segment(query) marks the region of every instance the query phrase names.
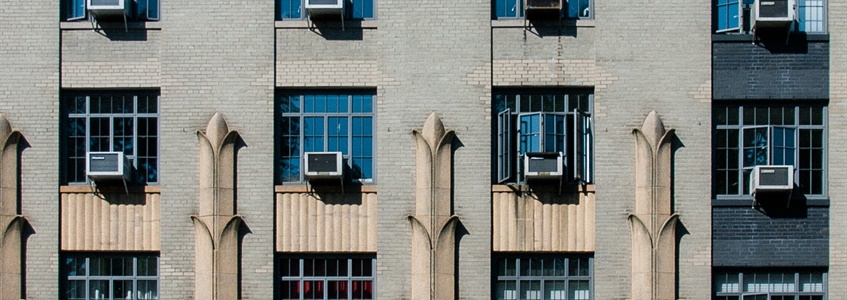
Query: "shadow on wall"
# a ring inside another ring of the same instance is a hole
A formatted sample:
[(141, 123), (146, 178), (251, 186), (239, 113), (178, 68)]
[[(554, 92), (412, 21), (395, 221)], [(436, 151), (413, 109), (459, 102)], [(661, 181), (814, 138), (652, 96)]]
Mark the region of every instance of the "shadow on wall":
[(311, 26), (310, 30), (328, 40), (337, 40), (358, 41), (363, 40), (363, 32), (361, 20), (349, 20), (344, 22), (342, 27), (342, 22), (337, 19), (315, 19), (310, 20)]
[(787, 32), (786, 29), (772, 28), (762, 28), (757, 30), (756, 34), (757, 44), (766, 49), (773, 54), (808, 54), (808, 38), (806, 32)]
[(94, 31), (107, 38), (112, 41), (147, 41), (148, 37), (145, 22), (130, 22), (126, 24), (121, 20), (104, 20), (93, 23), (92, 24)]

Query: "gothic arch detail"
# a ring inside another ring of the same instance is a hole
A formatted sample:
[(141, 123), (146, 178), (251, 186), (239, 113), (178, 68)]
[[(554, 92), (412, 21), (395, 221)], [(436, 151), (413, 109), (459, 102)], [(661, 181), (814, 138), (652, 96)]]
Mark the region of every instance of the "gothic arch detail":
[(198, 131), (197, 135), (200, 143), (199, 160), (199, 214), (191, 217), (194, 224), (195, 232), (195, 299), (238, 299), (238, 262), (239, 250), (238, 246), (239, 232), (243, 219), (236, 214), (235, 195), (235, 151), (238, 133), (229, 129), (221, 113), (215, 113), (209, 122), (205, 132)]
[(452, 201), (451, 197), (452, 183), (452, 146), (455, 135), (453, 130), (445, 130), (441, 119), (433, 112), (427, 119), (422, 130), (413, 132), (416, 143), (415, 204), (415, 214), (408, 216), (412, 230), (411, 277), (412, 299), (453, 299), (455, 295), (455, 266), (456, 228), (460, 221), (458, 216), (452, 214)]
[(20, 202), (18, 198), (19, 162), (19, 144), (22, 138), (21, 132), (13, 129), (5, 115), (0, 112), (0, 285), (3, 295), (17, 299), (20, 295), (23, 287), (21, 263), (22, 255), (22, 230), (26, 220), (21, 214)]
[(672, 212), (671, 171), (672, 142), (675, 134), (673, 129), (666, 129), (655, 111), (650, 111), (641, 128), (632, 129), (636, 140), (635, 196), (635, 213), (628, 216), (630, 223), (632, 238), (632, 280), (631, 291), (633, 300), (675, 300), (676, 227), (679, 215)]

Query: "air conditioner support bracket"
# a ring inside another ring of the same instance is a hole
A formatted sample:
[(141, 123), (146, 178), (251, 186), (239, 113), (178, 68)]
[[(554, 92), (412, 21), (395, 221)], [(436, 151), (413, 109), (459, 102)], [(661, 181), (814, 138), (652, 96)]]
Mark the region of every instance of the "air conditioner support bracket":
[[(312, 16), (311, 12), (308, 12), (308, 24), (309, 30), (313, 30), (312, 31), (316, 28), (314, 21), (312, 20)], [(342, 31), (345, 31), (345, 25), (344, 12), (342, 9), (341, 16), (341, 25)]]
[[(91, 23), (92, 27), (92, 30), (96, 32), (98, 31), (99, 23), (93, 15), (89, 14), (89, 19)], [(123, 17), (123, 21), (125, 29), (125, 32), (128, 32), (128, 24), (127, 17), (124, 13)]]

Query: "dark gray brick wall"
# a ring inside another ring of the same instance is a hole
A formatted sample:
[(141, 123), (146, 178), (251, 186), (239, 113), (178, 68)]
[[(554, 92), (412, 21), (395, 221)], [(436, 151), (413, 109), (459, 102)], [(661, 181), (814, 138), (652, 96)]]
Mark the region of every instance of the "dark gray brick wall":
[(713, 44), (713, 96), (715, 100), (726, 99), (829, 99), (829, 45), (828, 41), (809, 40), (792, 36), (787, 45), (778, 43), (774, 46), (766, 46), (752, 43), (749, 38), (743, 41), (735, 40), (723, 41), (716, 38)]
[(827, 266), (829, 258), (829, 207), (805, 207), (805, 214), (788, 217), (772, 217), (750, 207), (735, 206), (737, 207), (713, 207), (713, 266), (719, 267), (724, 266)]

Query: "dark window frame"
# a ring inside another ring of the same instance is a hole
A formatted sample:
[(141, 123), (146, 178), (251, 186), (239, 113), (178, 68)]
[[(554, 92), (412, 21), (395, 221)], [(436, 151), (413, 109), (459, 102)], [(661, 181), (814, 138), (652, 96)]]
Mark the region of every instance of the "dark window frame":
[[(286, 300), (291, 299), (295, 300), (312, 299), (373, 299), (377, 298), (376, 288), (377, 282), (376, 255), (368, 253), (339, 253), (317, 254), (293, 253), (279, 253), (276, 258), (276, 283), (277, 287), (276, 298)], [(346, 291), (346, 297), (342, 297), (337, 294), (332, 298), (330, 294), (333, 286), (335, 283), (336, 292)], [(320, 291), (322, 295), (312, 295), (307, 298), (307, 290), (315, 290)], [(361, 294), (355, 295), (357, 285)], [(335, 265), (335, 271), (328, 267)], [(292, 296), (292, 290), (297, 294)], [(347, 274), (339, 274), (343, 271)], [(323, 270), (317, 268), (322, 266)]]
[[(350, 21), (373, 20), (377, 18), (377, 4), (378, 0), (345, 0), (343, 15), (344, 14), (345, 21)], [(275, 21), (288, 21), (305, 20), (309, 18), (305, 8), (305, 4), (307, 0), (275, 0)], [(299, 7), (296, 7), (297, 11), (297, 16), (286, 16), (283, 6), (284, 2), (289, 2), (290, 8), (295, 8), (295, 3), (300, 2)], [(360, 7), (353, 3), (355, 1), (361, 1)], [(361, 9), (357, 11), (358, 7)], [(368, 9), (370, 12), (366, 12)]]
[[(715, 300), (758, 300), (762, 299), (767, 300), (777, 297), (786, 299), (782, 297), (790, 297), (789, 299), (809, 300), (828, 299), (828, 273), (825, 268), (779, 268), (770, 267), (766, 268), (738, 268), (718, 269), (713, 272), (713, 281), (712, 294)], [(768, 287), (773, 284), (788, 284), (783, 287), (792, 287), (794, 291), (779, 291), (761, 290), (762, 287)], [(808, 288), (820, 288), (820, 290), (810, 291), (800, 291), (804, 288), (802, 279), (805, 275), (809, 281), (805, 282), (811, 284)], [(773, 274), (774, 278), (778, 276), (784, 279), (786, 275), (791, 275), (790, 282), (783, 280), (771, 282), (770, 278)], [(756, 281), (757, 286), (753, 286), (754, 291), (747, 290), (750, 286), (746, 284), (748, 280)], [(811, 282), (812, 276), (820, 277), (821, 282)], [(764, 282), (754, 279), (761, 276), (767, 276)]]
[[(130, 21), (159, 21), (161, 13), (161, 2), (158, 0), (124, 0), (130, 2), (130, 14), (132, 15), (126, 17)], [(82, 21), (87, 20), (90, 16), (86, 8), (88, 0), (60, 0), (61, 11), (61, 21)], [(150, 6), (152, 2), (154, 5)]]
[[(97, 149), (96, 151), (114, 151), (116, 136), (130, 138), (132, 143), (131, 153), (125, 153), (132, 163), (133, 177), (129, 180), (134, 183), (154, 185), (159, 183), (160, 178), (159, 174), (161, 141), (160, 118), (160, 94), (158, 90), (124, 90), (80, 91), (63, 91), (61, 106), (61, 130), (62, 148), (61, 165), (62, 183), (70, 185), (90, 184), (90, 180), (85, 173), (86, 154), (91, 151), (96, 134), (92, 132), (92, 120), (108, 120), (108, 135), (99, 137), (109, 139), (108, 146), (112, 147), (106, 150)], [(110, 98), (122, 98), (125, 105), (128, 97), (132, 97), (131, 103), (132, 107), (131, 112), (98, 112), (91, 108), (92, 99)], [(131, 120), (132, 136), (124, 135), (119, 135), (115, 119)], [(139, 112), (139, 100), (142, 96), (146, 98), (144, 107), (145, 112)], [(144, 135), (139, 131), (141, 123), (147, 124)], [(77, 135), (74, 131), (84, 130), (84, 135)], [(84, 149), (73, 147), (81, 142)], [(155, 153), (150, 153), (151, 147), (155, 147)], [(77, 123), (72, 120), (81, 120), (83, 123)], [(146, 150), (141, 150), (142, 145), (146, 146)], [(84, 128), (78, 130), (78, 124)], [(80, 108), (80, 101), (84, 102)], [(149, 145), (154, 141), (156, 145)]]
[[(62, 254), (61, 277), (61, 289), (65, 299), (73, 300), (76, 299), (92, 299), (95, 297), (90, 294), (92, 288), (92, 281), (107, 282), (109, 289), (109, 294), (113, 294), (114, 284), (117, 281), (131, 281), (133, 297), (138, 297), (139, 282), (147, 282), (154, 281), (156, 286), (154, 293), (150, 298), (141, 298), (144, 299), (160, 299), (160, 291), (161, 287), (160, 280), (161, 273), (159, 253), (139, 252), (129, 252), (125, 253), (115, 252), (71, 252)], [(113, 271), (116, 267), (112, 265), (112, 259), (126, 259), (131, 257), (132, 270), (132, 274), (127, 275), (111, 274), (95, 274), (91, 263), (93, 259), (104, 259), (109, 260), (108, 264), (109, 271)], [(142, 259), (155, 259), (155, 275), (142, 275), (139, 266), (139, 261)], [(73, 287), (72, 282), (82, 282), (84, 289), (82, 298), (70, 297)], [(82, 264), (80, 265), (84, 272), (83, 275), (75, 274), (70, 262), (74, 260), (82, 260)], [(122, 297), (116, 297), (112, 295), (104, 298), (109, 299), (125, 299)]]
[[(308, 144), (307, 139), (320, 137), (322, 145), (321, 149), (313, 149), (312, 152), (320, 152), (331, 151), (330, 138), (344, 139), (347, 143), (345, 149), (331, 149), (337, 151), (342, 150), (345, 164), (345, 180), (354, 182), (358, 184), (375, 184), (377, 175), (376, 164), (376, 120), (377, 116), (376, 107), (377, 100), (376, 91), (371, 89), (357, 89), (353, 90), (277, 90), (275, 97), (275, 184), (299, 184), (307, 182), (303, 169), (303, 158)], [(332, 112), (308, 111), (305, 103), (306, 97), (346, 97), (347, 112)], [(305, 130), (307, 120), (323, 119), (321, 123), (323, 133), (319, 136), (309, 136)], [(329, 131), (330, 124), (340, 125), (346, 124), (347, 135), (332, 135)], [(357, 126), (370, 129), (370, 135), (354, 132)], [(291, 97), (297, 97), (297, 112), (291, 111)], [(370, 140), (369, 144), (354, 144), (355, 139)], [(361, 97), (362, 101), (357, 103), (362, 105), (357, 112), (355, 97)], [(293, 154), (293, 146), (286, 146), (286, 141), (293, 144), (295, 139), (297, 148)], [(290, 164), (295, 161), (298, 165), (294, 168), (285, 166), (286, 163)], [(347, 118), (343, 123), (330, 123), (334, 120), (337, 121)], [(357, 161), (370, 162), (363, 165), (357, 165)], [(371, 101), (365, 101), (368, 96)], [(292, 173), (296, 168), (297, 174)], [(354, 155), (358, 151), (361, 155)], [(358, 119), (362, 123), (356, 123)], [(291, 121), (297, 119), (296, 123)]]
[[(523, 159), (522, 140), (525, 135), (521, 127), (522, 117), (540, 114), (539, 121), (546, 122), (547, 117), (560, 118), (564, 121), (564, 144), (538, 142), (540, 145), (553, 144), (552, 149), (561, 149), (565, 159), (564, 178), (566, 182), (592, 183), (594, 179), (594, 91), (590, 88), (494, 88), (492, 100), (492, 140), (493, 180), (495, 184), (525, 184), (523, 173)], [(551, 135), (544, 133), (543, 125), (538, 125), (542, 130), (539, 140), (547, 140)], [(559, 136), (563, 132), (556, 131), (555, 136)]]
[[(581, 287), (586, 288), (588, 294), (580, 293), (579, 300), (587, 300), (594, 299), (594, 256), (589, 253), (552, 253), (520, 252), (518, 253), (494, 253), (493, 258), (494, 263), (492, 267), (493, 279), (492, 287), (494, 299), (504, 300), (516, 298), (521, 299), (526, 296), (522, 287), (527, 286), (534, 291), (540, 291), (540, 299), (548, 299), (547, 291), (552, 291), (547, 288), (547, 284), (563, 283), (558, 287), (564, 290), (555, 290), (564, 299), (574, 299), (571, 289), (572, 283), (578, 283)], [(559, 265), (563, 268), (560, 274), (548, 274), (556, 272), (557, 260)], [(555, 268), (549, 269), (543, 268), (552, 261)], [(533, 269), (533, 264), (542, 264), (540, 270)], [(573, 275), (574, 269), (575, 265), (577, 273)], [(525, 274), (521, 272), (528, 272), (537, 274)], [(513, 292), (507, 296), (505, 292)], [(514, 290), (505, 290), (508, 288), (514, 288)], [(584, 270), (578, 266), (585, 266)], [(509, 268), (510, 263), (514, 266)], [(514, 283), (510, 287), (509, 283)]]
[[(716, 199), (751, 199), (749, 192), (750, 171), (758, 162), (751, 164), (744, 158), (753, 154), (749, 159), (757, 160), (759, 152), (766, 152), (766, 164), (781, 164), (770, 155), (775, 144), (772, 133), (775, 128), (787, 128), (794, 131), (793, 152), (793, 165), (795, 169), (795, 182), (799, 187), (798, 191), (803, 193), (808, 199), (827, 199), (828, 125), (828, 104), (824, 101), (796, 102), (792, 101), (780, 102), (743, 102), (719, 101), (713, 107), (713, 193)], [(750, 141), (745, 133), (755, 133), (767, 131), (766, 136), (757, 135), (753, 138), (760, 143), (764, 142), (764, 151), (756, 151), (744, 143)], [(781, 111), (776, 115), (777, 110)]]

